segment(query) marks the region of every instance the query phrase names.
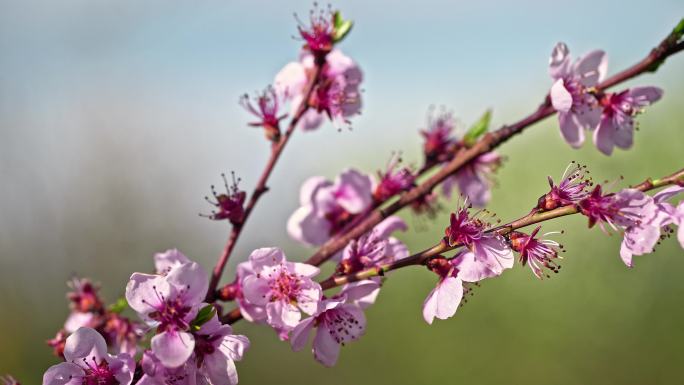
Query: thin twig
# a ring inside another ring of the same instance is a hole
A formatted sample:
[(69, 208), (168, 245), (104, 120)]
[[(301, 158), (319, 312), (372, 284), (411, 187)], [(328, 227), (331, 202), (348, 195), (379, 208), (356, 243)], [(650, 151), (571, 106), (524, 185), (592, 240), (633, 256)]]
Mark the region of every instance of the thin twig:
[(299, 121), (309, 108), (309, 101), (311, 94), (319, 80), (322, 66), (321, 64), (317, 64), (314, 69), (314, 72), (305, 89), (303, 101), (290, 121), (287, 129), (278, 142), (273, 145), (271, 149), (271, 154), (267, 163), (254, 189), (246, 206), (242, 220), (233, 226), (227, 241), (222, 251), (212, 272), (209, 287), (207, 294), (207, 301), (213, 301), (215, 297), (215, 292), (224, 269), (235, 246), (245, 224), (261, 196), (268, 191), (267, 182), (279, 158), (290, 138), (294, 132)]

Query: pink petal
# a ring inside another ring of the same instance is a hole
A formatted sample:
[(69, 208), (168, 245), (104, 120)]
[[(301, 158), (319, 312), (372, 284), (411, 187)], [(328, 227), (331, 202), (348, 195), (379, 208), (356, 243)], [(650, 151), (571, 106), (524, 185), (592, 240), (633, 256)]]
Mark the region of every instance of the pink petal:
[(592, 87), (594, 86), (605, 77), (607, 70), (607, 64), (608, 66), (607, 57), (604, 51), (596, 50), (585, 55), (576, 62), (574, 72), (579, 76), (583, 85), (587, 87)]
[(338, 176), (335, 182), (339, 196), (337, 196), (337, 203), (347, 211), (353, 214), (359, 213), (366, 209), (372, 202), (372, 192), (371, 194), (372, 181), (368, 176), (354, 169), (348, 169)]
[(624, 240), (623, 241), (620, 250), (620, 257), (627, 267), (633, 267), (633, 263), (632, 260), (633, 254), (631, 250), (627, 247)]
[(485, 180), (472, 169), (468, 166), (467, 166), (455, 175), (461, 194), (469, 199), (467, 200), (476, 207), (484, 207), (491, 198), (491, 194), (488, 181)]
[(290, 99), (301, 94), (307, 82), (307, 78), (305, 68), (298, 62), (291, 62), (281, 69), (275, 77), (274, 84), (274, 88), (281, 98)]
[(266, 311), (268, 319), (268, 324), (276, 328), (291, 329), (295, 327), (299, 322), (301, 318), (301, 314), (298, 308), (292, 304), (281, 301), (276, 301), (266, 304)]
[(320, 127), (325, 120), (325, 116), (324, 114), (312, 109), (307, 110), (301, 118), (298, 126), (305, 131), (311, 131), (316, 129)]
[(315, 282), (311, 281), (307, 282), (302, 284), (301, 291), (297, 298), (297, 303), (300, 309), (306, 313), (310, 315), (315, 313), (317, 309), (319, 302), (322, 296), (322, 290), (319, 284)]
[(405, 231), (409, 228), (404, 220), (397, 216), (390, 216), (384, 220), (374, 227), (374, 230), (380, 239), (388, 239), (393, 232), (398, 231)]
[(563, 79), (558, 79), (553, 85), (550, 91), (550, 96), (552, 104), (555, 110), (561, 112), (568, 112), (571, 108), (573, 104), (573, 98), (566, 88)]
[(249, 349), (250, 345), (250, 341), (246, 336), (240, 335), (234, 335), (230, 334), (223, 337), (222, 341), (218, 349), (227, 357), (234, 361), (240, 361), (244, 356), (245, 352)]
[(86, 327), (91, 326), (91, 322), (95, 319), (95, 314), (91, 312), (83, 313), (85, 312), (72, 311), (65, 322), (64, 328), (67, 333), (73, 333), (77, 330), (82, 327)]
[(177, 331), (175, 332), (163, 332), (154, 336), (151, 340), (151, 348), (155, 355), (163, 365), (169, 368), (175, 368), (184, 364), (192, 354), (195, 346), (195, 340), (191, 333)]
[(585, 138), (584, 135), (584, 129), (579, 123), (575, 114), (569, 112), (567, 113), (559, 112), (559, 121), (560, 131), (562, 136), (564, 140), (574, 148), (579, 148), (583, 143)]
[(299, 351), (308, 343), (310, 333), (314, 325), (315, 317), (310, 317), (300, 322), (292, 331), (291, 334), (290, 341), (293, 351)]
[(52, 366), (44, 373), (42, 384), (45, 385), (81, 385), (82, 381), (81, 377), (84, 375), (84, 371), (78, 365), (67, 362), (63, 362)]
[(162, 276), (137, 273), (133, 273), (126, 287), (125, 297), (128, 303), (131, 308), (143, 316), (156, 310), (155, 308), (159, 306), (161, 302), (160, 297), (167, 298), (171, 293), (171, 287)]
[(288, 269), (301, 276), (310, 278), (315, 276), (319, 274), (320, 270), (318, 267), (309, 264), (303, 263), (291, 263), (288, 267)]
[(154, 254), (155, 267), (157, 274), (166, 275), (173, 268), (181, 265), (187, 263), (192, 262), (182, 253), (176, 249), (170, 249), (164, 252)]
[(214, 353), (214, 354), (205, 355), (203, 363), (202, 371), (206, 373), (209, 379), (211, 384), (230, 385), (234, 385), (238, 383), (238, 374), (234, 362), (223, 355)]
[(606, 155), (611, 155), (613, 150), (614, 144), (613, 140), (616, 129), (613, 123), (611, 118), (603, 117), (598, 127), (594, 132), (593, 136), (593, 140), (595, 145), (600, 151)]
[(252, 252), (249, 257), (253, 271), (258, 274), (263, 274), (265, 270), (269, 270), (274, 267), (280, 265), (285, 259), (285, 254), (281, 249), (273, 247), (258, 248)]
[(328, 367), (334, 366), (339, 356), (340, 350), (340, 346), (333, 338), (328, 328), (325, 324), (321, 324), (318, 329), (313, 342), (313, 351), (315, 359), (324, 365)]
[(313, 201), (315, 195), (319, 188), (324, 187), (331, 186), (332, 182), (321, 176), (315, 176), (307, 179), (302, 185), (300, 189), (300, 196), (299, 194), (300, 204), (303, 206), (309, 204)]
[(459, 270), (458, 275), (459, 278), (466, 282), (477, 282), (487, 278), (498, 276), (498, 274), (488, 267), (488, 265), (476, 259), (473, 253), (468, 251), (463, 253), (457, 258), (454, 261), (453, 266)]
[(409, 250), (407, 246), (402, 242), (396, 238), (390, 237), (388, 240), (387, 250), (387, 254), (392, 256), (392, 260), (398, 260), (403, 259), (409, 256)]
[(179, 289), (182, 294), (183, 301), (190, 305), (195, 305), (200, 303), (205, 297), (207, 293), (209, 284), (208, 279), (208, 274), (202, 266), (195, 262), (191, 262), (180, 266), (172, 270), (167, 277), (167, 282)]
[(245, 300), (254, 305), (263, 306), (270, 302), (270, 285), (265, 279), (257, 277), (256, 275), (251, 275), (246, 277), (245, 277), (242, 283), (242, 292)]
[(557, 43), (552, 52), (549, 61), (549, 73), (553, 79), (557, 79), (566, 76), (568, 73), (570, 63), (570, 59), (568, 47), (564, 43), (561, 42)]
[(287, 223), (287, 230), (290, 237), (307, 245), (320, 245), (326, 242), (330, 237), (330, 231), (331, 227), (329, 222), (324, 217), (319, 216), (312, 205), (307, 205), (298, 208), (291, 216)]
[(463, 295), (463, 285), (461, 279), (454, 277), (447, 277), (439, 282), (437, 286), (429, 295), (426, 299), (423, 305), (423, 317), (428, 324), (432, 324), (435, 317), (442, 320), (447, 319), (453, 316), (457, 310)]
[(86, 327), (82, 327), (66, 339), (64, 350), (64, 357), (66, 361), (75, 363), (79, 365), (83, 364), (82, 359), (94, 357), (99, 361), (107, 355), (107, 346), (105, 340), (98, 332), (91, 328)]
[(361, 281), (353, 282), (346, 285), (343, 288), (340, 292), (340, 295), (345, 295), (348, 301), (355, 301), (366, 297), (370, 295), (376, 295), (380, 288), (380, 284), (378, 282), (371, 280), (363, 280)]
[(644, 107), (649, 105), (657, 101), (661, 98), (663, 94), (663, 90), (657, 87), (644, 86), (646, 87), (634, 87), (628, 90), (630, 96), (633, 100), (633, 105), (637, 107)]
[(684, 192), (684, 186), (671, 186), (655, 194), (653, 198), (656, 203), (661, 203), (683, 192)]
[(498, 275), (502, 273), (504, 269), (508, 269), (512, 267), (514, 262), (514, 257), (513, 252), (502, 237), (498, 236), (485, 236), (475, 243), (473, 252), (477, 261), (485, 263), (489, 269)]

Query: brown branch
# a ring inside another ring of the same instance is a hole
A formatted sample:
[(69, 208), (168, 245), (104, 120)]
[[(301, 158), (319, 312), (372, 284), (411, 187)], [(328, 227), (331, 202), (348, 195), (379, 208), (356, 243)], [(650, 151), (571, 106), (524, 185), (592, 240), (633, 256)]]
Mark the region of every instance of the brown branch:
[[(403, 259), (381, 265), (343, 276), (332, 276), (320, 282), (321, 288), (325, 290), (377, 276), (382, 276), (387, 272), (405, 267), (423, 265), (431, 258), (446, 252), (462, 247), (463, 245), (458, 244), (450, 246), (443, 238), (439, 243), (427, 249)], [(575, 205), (566, 205), (553, 210), (537, 213), (531, 213), (505, 224), (492, 228), (487, 232), (495, 232), (501, 235), (505, 235), (515, 230), (535, 224), (569, 215), (577, 214), (579, 211)], [(684, 185), (684, 168), (668, 176), (656, 180), (648, 179), (632, 188), (645, 192), (670, 185)], [(240, 309), (235, 308), (221, 318), (224, 323), (233, 323), (241, 319)]]
[(299, 121), (309, 108), (309, 101), (311, 94), (319, 80), (322, 66), (322, 63), (316, 63), (313, 75), (306, 86), (303, 101), (290, 121), (287, 129), (277, 142), (271, 147), (271, 154), (267, 163), (254, 189), (246, 206), (242, 220), (233, 226), (227, 241), (220, 256), (212, 272), (209, 287), (207, 294), (207, 301), (212, 302), (215, 297), (215, 292), (224, 269), (235, 246), (245, 224), (261, 196), (268, 191), (267, 182), (278, 160), (290, 138), (294, 132)]
[[(394, 202), (385, 208), (379, 208), (371, 212), (364, 220), (344, 234), (333, 238), (320, 247), (318, 251), (305, 262), (318, 266), (330, 258), (352, 240), (357, 238), (370, 230), (389, 216), (404, 208), (431, 191), (448, 177), (456, 172), (477, 157), (497, 147), (526, 128), (556, 113), (547, 94), (544, 101), (533, 113), (513, 124), (504, 126), (493, 132), (487, 134), (471, 147), (460, 150), (453, 159), (436, 173), (422, 183), (407, 192)], [(653, 71), (668, 57), (680, 51), (682, 43), (672, 39), (672, 33), (638, 63), (598, 84), (595, 88), (599, 92), (631, 79), (645, 72)]]
[[(445, 252), (459, 248), (463, 246), (459, 244), (450, 246), (443, 240), (435, 246), (403, 259), (348, 275), (335, 277), (331, 277), (321, 282), (321, 287), (325, 290), (352, 282), (369, 278), (375, 276), (382, 275), (387, 272), (408, 266), (423, 265), (431, 258)], [(487, 232), (495, 232), (501, 235), (505, 235), (515, 230), (535, 224), (569, 215), (577, 214), (579, 211), (575, 205), (567, 205), (556, 209), (544, 212), (529, 214), (503, 225), (491, 229)], [(634, 188), (644, 192), (669, 185), (680, 184), (684, 184), (684, 169), (680, 169), (679, 171), (661, 179), (655, 180), (648, 179), (634, 187)]]

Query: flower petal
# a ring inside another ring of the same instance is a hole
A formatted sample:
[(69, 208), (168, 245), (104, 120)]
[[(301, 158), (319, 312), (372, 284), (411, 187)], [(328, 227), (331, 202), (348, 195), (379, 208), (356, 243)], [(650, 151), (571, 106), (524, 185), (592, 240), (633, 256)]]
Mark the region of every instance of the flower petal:
[(372, 202), (372, 195), (371, 191), (372, 185), (372, 181), (370, 177), (354, 169), (348, 169), (338, 176), (335, 182), (337, 203), (350, 213), (355, 214), (359, 213), (366, 209)]
[(208, 275), (204, 268), (199, 264), (195, 262), (190, 262), (173, 269), (166, 278), (169, 283), (177, 288), (182, 295), (182, 301), (189, 305), (196, 305), (202, 302), (206, 295), (208, 290)]
[(456, 277), (446, 277), (439, 282), (435, 289), (433, 289), (426, 299), (423, 305), (423, 314), (424, 320), (431, 325), (435, 317), (441, 319), (447, 319), (453, 316), (457, 310), (463, 295), (463, 285), (461, 279)]
[(66, 339), (64, 350), (64, 356), (66, 361), (75, 363), (80, 365), (83, 358), (88, 358), (95, 357), (99, 361), (107, 355), (107, 346), (103, 337), (94, 329), (86, 327), (82, 327)]
[(561, 112), (568, 112), (571, 108), (573, 104), (573, 98), (570, 92), (566, 88), (563, 79), (558, 79), (553, 85), (550, 91), (550, 96), (552, 104), (555, 110)]
[(219, 385), (234, 385), (238, 383), (238, 377), (237, 370), (233, 361), (222, 354), (208, 354), (210, 355), (205, 355), (202, 369), (207, 375), (211, 384)]
[(126, 287), (125, 297), (128, 303), (131, 308), (143, 316), (156, 310), (161, 304), (161, 298), (168, 298), (172, 290), (170, 286), (162, 276), (137, 273), (133, 273)]
[(242, 292), (245, 300), (254, 305), (262, 306), (267, 304), (270, 300), (270, 287), (267, 281), (254, 275), (249, 276), (245, 277), (242, 283)]
[(155, 355), (163, 365), (169, 368), (175, 368), (184, 364), (192, 354), (195, 346), (195, 340), (191, 333), (176, 331), (172, 332), (163, 332), (154, 336), (151, 340), (151, 348)]
[(309, 317), (298, 324), (291, 332), (290, 341), (293, 351), (299, 351), (308, 343), (310, 333), (314, 325), (315, 317)]
[(318, 329), (313, 342), (313, 351), (315, 359), (327, 367), (331, 367), (335, 365), (339, 356), (340, 350), (340, 345), (333, 338), (328, 328), (325, 324), (321, 324)]
[(258, 274), (263, 274), (265, 270), (269, 270), (285, 261), (285, 254), (280, 248), (272, 247), (258, 248), (252, 252), (249, 257), (253, 271)]
[(230, 334), (224, 336), (220, 345), (219, 348), (220, 351), (229, 358), (234, 361), (238, 361), (242, 360), (243, 356), (250, 346), (250, 341), (246, 336), (242, 335), (236, 335)]
[(64, 362), (51, 366), (44, 374), (42, 384), (45, 385), (81, 385), (84, 372), (78, 365), (68, 362)]
[(584, 133), (584, 129), (579, 123), (577, 119), (576, 115), (570, 112), (565, 113), (563, 112), (559, 112), (559, 121), (560, 131), (563, 138), (568, 144), (574, 148), (579, 148), (583, 143), (585, 138)]
[(183, 264), (191, 262), (183, 253), (176, 249), (170, 249), (164, 252), (154, 254), (155, 267), (157, 274), (164, 275), (168, 274), (171, 269), (179, 266)]
[(600, 151), (606, 155), (611, 155), (613, 150), (614, 144), (614, 136), (616, 129), (611, 118), (603, 117), (600, 124), (594, 132), (593, 136), (593, 140), (595, 145)]

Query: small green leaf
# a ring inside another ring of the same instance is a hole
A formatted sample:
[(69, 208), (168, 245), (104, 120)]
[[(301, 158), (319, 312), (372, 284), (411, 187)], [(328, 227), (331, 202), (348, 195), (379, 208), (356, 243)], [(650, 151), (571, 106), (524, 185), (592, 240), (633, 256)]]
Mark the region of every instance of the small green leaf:
[(119, 298), (116, 302), (110, 305), (108, 310), (111, 312), (116, 313), (120, 313), (124, 311), (128, 306), (128, 304), (125, 298)]
[(479, 137), (486, 133), (488, 130), (491, 118), (491, 110), (487, 110), (480, 118), (475, 124), (473, 124), (464, 136), (463, 141), (466, 146), (471, 146), (477, 141)]
[(678, 24), (673, 30), (672, 34), (676, 37), (677, 41), (684, 36), (684, 18), (682, 18)]
[(191, 321), (190, 326), (191, 331), (198, 331), (201, 327), (204, 324), (210, 320), (216, 314), (216, 310), (213, 305), (206, 305), (200, 310), (195, 318)]
[(340, 11), (336, 11), (333, 16), (334, 32), (333, 39), (335, 43), (339, 42), (344, 39), (351, 29), (354, 23), (350, 20), (344, 20), (341, 15)]

